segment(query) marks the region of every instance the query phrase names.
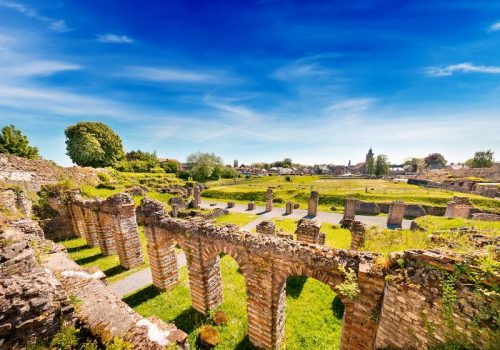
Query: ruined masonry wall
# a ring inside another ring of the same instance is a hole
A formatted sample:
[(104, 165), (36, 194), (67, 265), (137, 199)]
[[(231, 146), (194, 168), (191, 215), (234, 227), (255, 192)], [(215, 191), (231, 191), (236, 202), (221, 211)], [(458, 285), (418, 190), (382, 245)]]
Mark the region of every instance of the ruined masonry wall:
[(71, 217), (73, 224), (80, 236), (85, 238), (88, 244), (92, 246), (99, 246), (103, 255), (117, 254), (120, 261), (120, 265), (126, 269), (131, 269), (140, 265), (144, 262), (136, 218), (135, 207), (131, 195), (124, 193), (114, 195), (103, 201), (98, 199), (88, 200), (84, 200), (77, 194), (73, 194), (69, 206), (71, 213)]
[(272, 211), (273, 207), (273, 190), (270, 188), (268, 188), (266, 192), (266, 197), (265, 195), (266, 203), (266, 212), (268, 212)]
[(468, 197), (453, 197), (453, 200), (448, 203), (446, 208), (445, 217), (451, 217), (468, 218), (470, 214), (471, 205), (469, 201)]
[(395, 201), (390, 204), (387, 221), (387, 225), (390, 226), (401, 226), (402, 224), (405, 213), (405, 205), (403, 202)]
[(316, 191), (311, 191), (310, 196), (308, 202), (308, 216), (309, 216), (313, 217), (317, 215), (319, 199), (319, 193)]

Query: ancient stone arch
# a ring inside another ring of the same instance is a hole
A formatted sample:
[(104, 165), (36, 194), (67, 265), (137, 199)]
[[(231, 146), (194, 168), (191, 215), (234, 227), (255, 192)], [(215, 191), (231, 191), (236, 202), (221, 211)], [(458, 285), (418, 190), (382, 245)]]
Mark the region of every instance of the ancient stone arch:
[(355, 301), (341, 295), (345, 308), (341, 345), (342, 349), (372, 349), (378, 324), (373, 316), (380, 308), (384, 284), (383, 276), (373, 267), (374, 255), (366, 253), (332, 249), (323, 246), (282, 239), (269, 235), (258, 235), (242, 232), (234, 225), (216, 226), (204, 220), (193, 219), (188, 221), (165, 217), (166, 211), (161, 203), (148, 199), (143, 199), (142, 208), (145, 218), (145, 230), (148, 241), (148, 250), (154, 285), (161, 289), (166, 289), (176, 284), (178, 280), (174, 241), (179, 243), (185, 252), (188, 266), (193, 308), (204, 314), (220, 305), (223, 299), (219, 261), (219, 255), (223, 253), (231, 255), (240, 266), (246, 281), (248, 320), (248, 335), (251, 343), (258, 348), (267, 349), (277, 349), (283, 344), (285, 312), (285, 289), (286, 281), (289, 276), (300, 275), (314, 278), (330, 286), (334, 291), (339, 292), (337, 288), (344, 278), (338, 267), (340, 263), (354, 270), (357, 274), (360, 292)]

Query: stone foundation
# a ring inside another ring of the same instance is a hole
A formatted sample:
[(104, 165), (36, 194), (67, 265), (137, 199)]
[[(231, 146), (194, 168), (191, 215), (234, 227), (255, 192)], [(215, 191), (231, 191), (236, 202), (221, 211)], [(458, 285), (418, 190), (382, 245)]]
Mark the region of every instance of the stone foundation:
[(299, 220), (297, 230), (296, 229), (297, 241), (315, 244), (319, 244), (324, 245), (325, 239), (325, 234), (320, 232), (320, 225), (312, 220), (304, 219)]
[(471, 206), (470, 202), (468, 197), (459, 197), (455, 196), (452, 201), (448, 202), (445, 213), (445, 217), (451, 217), (468, 218), (470, 214)]
[(266, 221), (263, 221), (256, 225), (256, 233), (260, 234), (273, 235), (273, 237), (276, 233), (276, 228), (275, 224), (271, 221)]

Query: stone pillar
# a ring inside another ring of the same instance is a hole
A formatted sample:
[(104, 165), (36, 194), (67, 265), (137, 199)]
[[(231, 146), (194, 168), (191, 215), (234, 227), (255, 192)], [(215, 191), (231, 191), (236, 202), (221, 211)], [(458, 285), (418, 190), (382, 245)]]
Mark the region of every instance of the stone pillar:
[(319, 199), (319, 193), (316, 191), (311, 191), (310, 196), (308, 202), (308, 216), (316, 216), (317, 214)]
[(276, 229), (275, 225), (272, 221), (266, 220), (265, 220), (256, 225), (256, 233), (260, 234), (273, 235), (273, 237), (276, 233)]
[(215, 308), (221, 304), (223, 299), (220, 266), (220, 260), (218, 255), (209, 257), (202, 254), (202, 245), (199, 239), (186, 240), (186, 252), (185, 250), (189, 273), (189, 281), (192, 300), (192, 307), (199, 312), (206, 315), (211, 310)]
[(286, 203), (286, 214), (288, 215), (292, 214), (294, 209), (293, 204), (293, 203), (289, 201), (289, 202)]
[(83, 206), (81, 202), (71, 203), (71, 210), (73, 217), (75, 221), (75, 225), (79, 233), (79, 236), (84, 238), (89, 246), (96, 247), (98, 244), (96, 237), (90, 234), (83, 209)]
[(110, 197), (102, 204), (101, 209), (110, 215), (112, 221), (113, 234), (116, 250), (120, 261), (120, 265), (126, 269), (131, 269), (140, 265), (144, 262), (141, 247), (141, 243), (138, 230), (136, 218), (134, 201), (130, 195), (125, 193), (120, 193)]
[(297, 237), (297, 241), (301, 241), (313, 244), (323, 244), (325, 239), (325, 235), (320, 232), (320, 225), (312, 220), (304, 219), (300, 219), (298, 225), (296, 232)]
[(343, 219), (347, 219), (354, 220), (355, 218), (356, 209), (358, 200), (355, 198), (346, 198), (345, 201), (344, 215)]
[(401, 226), (402, 224), (405, 211), (405, 206), (404, 202), (398, 201), (393, 201), (390, 205), (388, 214), (387, 223), (388, 226)]
[(445, 217), (449, 217), (468, 218), (470, 214), (471, 205), (468, 197), (460, 197), (454, 196), (452, 201), (448, 202), (445, 213)]
[(175, 249), (175, 242), (168, 238), (168, 234), (156, 226), (152, 225), (144, 225), (144, 230), (147, 240), (147, 248), (153, 281), (153, 285), (157, 288), (163, 291), (168, 289), (178, 284), (179, 280), (179, 275), (177, 261), (177, 257)]
[(230, 202), (227, 202), (227, 208), (234, 208), (235, 204), (236, 203), (232, 201), (228, 201)]
[(195, 208), (199, 208), (201, 203), (201, 190), (199, 186), (197, 185), (195, 185), (193, 189), (193, 193)]
[(90, 246), (95, 247), (99, 247), (99, 242), (97, 234), (98, 229), (96, 228), (99, 224), (97, 217), (91, 207), (92, 203), (85, 203), (81, 208), (83, 215), (85, 223), (87, 236), (87, 242)]
[(349, 230), (350, 230), (351, 234), (351, 239), (350, 250), (358, 250), (363, 247), (365, 240), (365, 235), (366, 229), (364, 224), (359, 221), (353, 221), (351, 226)]
[(177, 217), (178, 215), (178, 206), (175, 204), (173, 204), (171, 205), (172, 209), (172, 217)]
[(252, 211), (255, 210), (255, 203), (253, 202), (249, 202), (248, 205), (248, 211)]
[(97, 218), (99, 225), (97, 225), (97, 234), (99, 242), (100, 249), (103, 255), (107, 256), (108, 255), (116, 254), (116, 249), (113, 235), (114, 229), (111, 225), (115, 225), (113, 220), (108, 213), (101, 212), (94, 212), (94, 214)]
[(257, 348), (262, 349), (280, 349), (284, 336), (285, 312), (285, 284), (273, 267), (272, 263), (263, 261), (258, 258), (254, 258), (259, 260), (251, 263), (259, 267), (247, 276), (247, 302), (248, 324), (248, 334), (250, 342)]
[(273, 190), (270, 188), (268, 188), (266, 194), (266, 212), (268, 212), (272, 211), (273, 207)]

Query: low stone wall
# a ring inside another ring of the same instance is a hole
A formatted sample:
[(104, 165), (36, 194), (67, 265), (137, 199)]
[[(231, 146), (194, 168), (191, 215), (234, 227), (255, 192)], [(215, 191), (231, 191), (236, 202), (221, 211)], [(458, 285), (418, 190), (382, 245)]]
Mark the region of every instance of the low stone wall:
[(312, 220), (304, 219), (300, 219), (298, 223), (297, 229), (295, 233), (296, 233), (297, 237), (297, 241), (305, 242), (307, 243), (324, 245), (325, 241), (325, 234), (320, 232), (321, 225), (316, 222)]
[(452, 201), (448, 202), (445, 213), (445, 217), (456, 218), (456, 217), (461, 218), (469, 218), (471, 207), (470, 201), (468, 197), (460, 197), (454, 196)]
[(132, 309), (110, 290), (102, 281), (99, 273), (91, 273), (83, 269), (70, 259), (66, 252), (62, 251), (49, 255), (44, 260), (44, 266), (54, 272), (67, 295), (71, 295), (77, 302), (76, 315), (83, 324), (91, 330), (93, 334), (105, 341), (111, 341), (115, 336), (131, 344), (133, 349), (144, 350), (163, 350), (169, 346), (177, 344), (177, 349), (187, 349), (187, 334), (177, 328), (172, 324), (166, 324), (158, 318), (143, 318)]
[(472, 219), (476, 220), (489, 221), (500, 221), (500, 215), (495, 214), (481, 213), (475, 213), (477, 214), (472, 214)]

